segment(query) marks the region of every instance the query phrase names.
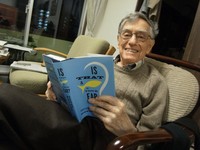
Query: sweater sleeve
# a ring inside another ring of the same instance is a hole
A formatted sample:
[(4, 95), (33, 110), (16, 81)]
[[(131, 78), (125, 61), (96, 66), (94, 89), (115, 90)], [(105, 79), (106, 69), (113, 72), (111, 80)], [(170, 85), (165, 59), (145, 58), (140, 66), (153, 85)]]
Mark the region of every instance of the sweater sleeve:
[(149, 79), (148, 86), (147, 84), (145, 90), (147, 93), (146, 95), (149, 97), (144, 97), (144, 98), (142, 109), (142, 113), (140, 118), (136, 126), (136, 127), (139, 131), (143, 131), (150, 130), (160, 127), (165, 116), (166, 107), (168, 100), (168, 88), (167, 84), (163, 78), (162, 77), (154, 76), (153, 78)]

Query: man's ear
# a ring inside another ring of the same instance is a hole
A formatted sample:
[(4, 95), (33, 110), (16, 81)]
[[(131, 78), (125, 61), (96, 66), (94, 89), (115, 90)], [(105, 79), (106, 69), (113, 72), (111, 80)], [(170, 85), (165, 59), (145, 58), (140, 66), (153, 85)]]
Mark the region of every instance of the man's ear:
[(146, 50), (146, 54), (150, 53), (155, 43), (155, 40), (152, 40), (149, 42), (149, 46), (147, 52)]
[(119, 41), (119, 37), (120, 38), (118, 33), (117, 37), (117, 41)]
[(117, 38), (118, 44), (119, 46), (119, 38), (120, 38), (118, 33)]

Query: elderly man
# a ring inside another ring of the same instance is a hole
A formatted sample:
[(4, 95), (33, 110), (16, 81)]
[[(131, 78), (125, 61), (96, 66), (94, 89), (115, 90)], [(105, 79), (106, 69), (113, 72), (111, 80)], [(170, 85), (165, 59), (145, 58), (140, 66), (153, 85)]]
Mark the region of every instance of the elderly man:
[[(107, 145), (114, 137), (133, 132), (149, 130), (159, 127), (162, 123), (165, 113), (165, 109), (168, 97), (168, 89), (166, 83), (163, 78), (155, 68), (144, 60), (145, 56), (150, 52), (154, 44), (154, 39), (157, 33), (156, 26), (141, 13), (134, 13), (123, 18), (119, 25), (117, 38), (118, 42), (119, 54), (115, 60), (115, 77), (116, 97), (114, 97), (107, 95), (100, 96), (94, 99), (92, 98), (88, 101), (93, 105), (89, 108), (98, 118), (85, 118), (80, 124), (61, 106), (55, 102), (56, 98), (51, 87), (51, 83), (48, 83), (46, 94), (48, 99), (53, 101), (46, 101), (39, 97), (27, 91), (22, 95), (25, 90), (7, 85), (2, 85), (0, 91), (0, 113), (2, 120), (2, 124), (0, 130), (3, 136), (1, 138), (6, 142), (0, 142), (0, 148), (7, 146), (6, 143), (12, 144), (15, 148), (28, 149), (63, 149), (105, 149)], [(6, 94), (8, 88), (13, 94), (13, 96)]]

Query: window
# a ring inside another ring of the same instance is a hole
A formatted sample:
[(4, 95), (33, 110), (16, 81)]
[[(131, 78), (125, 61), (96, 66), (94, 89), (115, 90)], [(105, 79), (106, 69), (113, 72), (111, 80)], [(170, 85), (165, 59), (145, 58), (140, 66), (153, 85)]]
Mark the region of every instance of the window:
[[(0, 7), (0, 40), (5, 40), (11, 43), (20, 44), (18, 45), (23, 45), (26, 37), (26, 33), (28, 30), (28, 35), (27, 40), (28, 42), (27, 47), (46, 47), (66, 52), (67, 54), (67, 49), (77, 36), (80, 21), (84, 2), (84, 0), (28, 0), (1, 0)], [(31, 19), (30, 26), (26, 27), (28, 16), (25, 12), (30, 6), (30, 1), (33, 1), (32, 12), (32, 16), (28, 19)]]
[(7, 3), (0, 3), (0, 40), (3, 40), (8, 41), (11, 43), (15, 43), (21, 45), (23, 44), (23, 31), (25, 23), (24, 21), (23, 23), (19, 20), (25, 20), (25, 15), (26, 17), (25, 10), (25, 6), (18, 5), (15, 0), (13, 1), (7, 1)]

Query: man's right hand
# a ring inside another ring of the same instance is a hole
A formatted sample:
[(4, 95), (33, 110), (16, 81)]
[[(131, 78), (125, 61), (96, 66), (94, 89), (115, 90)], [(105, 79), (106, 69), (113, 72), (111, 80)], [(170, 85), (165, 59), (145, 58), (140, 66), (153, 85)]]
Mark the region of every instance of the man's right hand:
[(102, 121), (106, 129), (107, 129), (114, 134), (118, 136), (120, 136), (129, 133), (137, 132), (137, 130), (135, 126), (131, 121), (127, 113), (126, 114), (126, 109), (125, 105), (120, 99), (116, 98), (117, 97), (102, 95), (104, 96), (97, 96), (99, 97), (89, 99), (89, 101), (92, 105), (90, 106), (90, 110)]

